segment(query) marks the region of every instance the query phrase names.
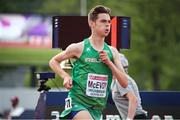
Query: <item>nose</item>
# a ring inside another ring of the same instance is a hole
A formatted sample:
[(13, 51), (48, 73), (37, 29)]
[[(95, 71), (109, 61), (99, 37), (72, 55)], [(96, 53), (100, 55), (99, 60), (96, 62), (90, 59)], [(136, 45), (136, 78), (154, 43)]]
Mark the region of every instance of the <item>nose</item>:
[(106, 26), (108, 28), (110, 28), (111, 24), (109, 23), (107, 23)]
[(107, 22), (106, 25), (106, 27), (109, 27), (110, 25), (111, 24)]
[(112, 25), (111, 24), (111, 21), (107, 21), (106, 24), (108, 26)]

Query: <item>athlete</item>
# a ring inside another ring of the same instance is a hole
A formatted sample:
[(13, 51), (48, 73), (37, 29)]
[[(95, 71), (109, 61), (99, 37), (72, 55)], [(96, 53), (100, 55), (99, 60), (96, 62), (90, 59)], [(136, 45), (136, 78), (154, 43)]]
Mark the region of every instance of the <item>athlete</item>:
[[(123, 88), (116, 80), (113, 81), (111, 86), (112, 94), (113, 101), (114, 101), (117, 108), (119, 112), (122, 119), (132, 120), (133, 119), (148, 119), (147, 112), (148, 111), (143, 110), (141, 103), (141, 99), (139, 93), (138, 87), (134, 80), (128, 75), (128, 86), (127, 88)], [(120, 53), (119, 58), (126, 73), (128, 74), (128, 65), (129, 67), (128, 61), (124, 55)]]
[[(50, 66), (54, 72), (64, 79), (63, 85), (69, 90), (68, 96), (65, 101), (65, 110), (61, 113), (60, 118), (65, 119), (91, 119), (100, 120), (102, 117), (102, 110), (106, 105), (108, 96), (110, 91), (110, 87), (112, 80), (112, 76), (114, 75), (122, 86), (122, 87), (126, 88), (128, 84), (127, 77), (119, 60), (119, 53), (116, 48), (109, 46), (104, 42), (105, 38), (109, 33), (111, 24), (110, 13), (110, 9), (102, 5), (98, 5), (90, 10), (88, 17), (88, 23), (90, 27), (91, 31), (90, 37), (86, 38), (82, 42), (70, 44), (66, 49), (66, 50), (58, 54), (51, 59), (49, 63)], [(70, 59), (71, 58), (75, 58), (76, 60), (72, 69), (72, 77), (62, 69), (59, 64), (64, 60)]]

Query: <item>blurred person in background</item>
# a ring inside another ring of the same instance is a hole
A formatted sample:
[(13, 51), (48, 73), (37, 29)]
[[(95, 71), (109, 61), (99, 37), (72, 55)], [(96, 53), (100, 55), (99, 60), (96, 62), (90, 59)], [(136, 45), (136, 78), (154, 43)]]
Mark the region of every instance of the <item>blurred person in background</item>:
[(148, 119), (147, 112), (142, 108), (140, 95), (139, 92), (138, 87), (136, 83), (128, 74), (128, 68), (129, 64), (128, 61), (124, 55), (120, 53), (119, 56), (119, 60), (120, 60), (122, 65), (124, 69), (127, 74), (128, 78), (128, 86), (127, 88), (123, 88), (117, 81), (118, 80), (114, 80), (111, 85), (112, 95), (113, 101), (114, 101), (120, 115), (122, 119), (131, 119), (129, 120), (136, 119)]
[(0, 111), (0, 120), (3, 118), (3, 112), (1, 108)]
[(21, 115), (24, 111), (24, 108), (19, 106), (19, 98), (17, 96), (13, 96), (12, 98), (11, 96), (11, 105), (12, 107), (9, 114), (9, 119), (13, 119), (14, 118), (15, 119), (21, 116)]

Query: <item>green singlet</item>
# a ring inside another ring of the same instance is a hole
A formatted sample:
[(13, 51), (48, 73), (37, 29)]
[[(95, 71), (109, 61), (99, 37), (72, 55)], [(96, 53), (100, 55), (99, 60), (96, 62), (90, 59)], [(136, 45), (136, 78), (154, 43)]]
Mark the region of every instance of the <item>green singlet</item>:
[[(72, 71), (73, 86), (71, 89), (68, 94), (68, 98), (72, 99), (71, 100), (67, 100), (65, 104), (65, 110), (61, 113), (60, 118), (64, 118), (72, 111), (88, 110), (92, 117), (96, 120), (100, 120), (102, 113), (103, 108), (105, 108), (110, 90), (110, 86), (112, 81), (112, 73), (110, 69), (107, 65), (102, 62), (99, 56), (99, 52), (94, 49), (91, 45), (89, 41), (89, 39), (84, 39), (84, 48), (82, 54), (79, 59), (77, 59), (74, 63), (74, 65)], [(105, 42), (103, 50), (108, 54), (108, 56), (112, 62), (113, 60), (113, 56), (111, 51), (109, 47)]]

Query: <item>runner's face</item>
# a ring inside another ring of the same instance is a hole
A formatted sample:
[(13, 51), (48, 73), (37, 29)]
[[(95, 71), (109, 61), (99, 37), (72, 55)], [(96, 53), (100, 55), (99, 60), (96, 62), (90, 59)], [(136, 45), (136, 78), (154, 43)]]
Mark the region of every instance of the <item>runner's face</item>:
[(98, 14), (98, 18), (94, 23), (94, 29), (97, 34), (103, 37), (105, 37), (109, 34), (110, 30), (111, 23), (110, 16), (109, 15), (105, 13), (100, 13), (102, 14)]

